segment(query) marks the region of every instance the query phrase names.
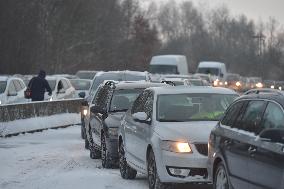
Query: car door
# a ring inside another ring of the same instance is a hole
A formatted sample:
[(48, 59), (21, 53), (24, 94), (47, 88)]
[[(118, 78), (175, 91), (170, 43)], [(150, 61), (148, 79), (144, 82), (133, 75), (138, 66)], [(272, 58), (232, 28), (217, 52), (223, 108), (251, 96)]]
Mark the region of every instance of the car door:
[(247, 188), (248, 186), (247, 181), (245, 181), (248, 177), (248, 171), (244, 168), (248, 167), (247, 158), (248, 158), (247, 149), (246, 145), (240, 141), (238, 130), (235, 130), (234, 127), (238, 127), (236, 122), (241, 119), (245, 111), (246, 106), (248, 101), (241, 101), (236, 103), (229, 109), (224, 118), (221, 122), (221, 126), (224, 126), (224, 131), (220, 136), (220, 150), (226, 162), (227, 167), (229, 176), (230, 177), (230, 181), (235, 188)]
[(64, 99), (65, 95), (65, 89), (64, 88), (62, 79), (61, 78), (58, 82), (56, 90), (56, 98), (57, 100), (62, 99)]
[(127, 153), (126, 155), (130, 162), (142, 168), (143, 164), (143, 163), (136, 153), (140, 147), (139, 140), (137, 140), (137, 133), (136, 135), (137, 129), (138, 131), (137, 126), (140, 127), (139, 125), (140, 123), (134, 120), (133, 116), (132, 115), (138, 112), (143, 112), (145, 103), (146, 103), (148, 92), (144, 91), (144, 92), (140, 94), (136, 100), (135, 100), (131, 109), (131, 111), (128, 111), (126, 116), (124, 120), (124, 140), (125, 148)]
[(17, 93), (17, 95), (15, 99), (15, 102), (23, 102), (24, 100), (23, 89), (21, 84), (20, 81), (15, 79), (16, 80), (13, 80), (14, 85)]
[[(275, 189), (284, 187), (284, 150), (284, 144), (256, 139), (250, 146), (251, 151), (250, 155), (250, 159), (248, 168), (249, 172), (250, 188), (252, 189), (269, 188), (273, 188)], [(258, 134), (265, 129), (280, 128), (284, 128), (284, 115), (282, 107), (276, 103), (272, 102), (269, 102), (263, 116), (262, 123), (258, 126), (260, 127), (255, 129), (255, 133)]]
[(90, 118), (91, 132), (93, 137), (94, 143), (100, 146), (101, 144), (101, 131), (103, 127), (103, 122), (107, 117), (107, 113), (108, 105), (110, 98), (112, 94), (112, 90), (111, 90), (110, 86), (104, 86), (97, 92), (99, 93), (95, 96), (94, 101), (92, 106), (98, 106), (100, 109), (105, 111), (106, 113), (104, 114), (100, 113), (96, 113), (90, 112)]
[(136, 149), (139, 147), (139, 150), (136, 150), (135, 156), (138, 161), (141, 162), (143, 168), (146, 170), (146, 163), (147, 163), (146, 159), (146, 155), (147, 147), (149, 143), (150, 139), (150, 133), (152, 116), (153, 108), (153, 99), (154, 97), (152, 92), (150, 91), (145, 91), (143, 97), (145, 100), (144, 107), (143, 105), (142, 112), (146, 112), (148, 120), (146, 122), (142, 122), (138, 120), (133, 119), (133, 125), (135, 125), (134, 134), (133, 136), (134, 144), (137, 144)]

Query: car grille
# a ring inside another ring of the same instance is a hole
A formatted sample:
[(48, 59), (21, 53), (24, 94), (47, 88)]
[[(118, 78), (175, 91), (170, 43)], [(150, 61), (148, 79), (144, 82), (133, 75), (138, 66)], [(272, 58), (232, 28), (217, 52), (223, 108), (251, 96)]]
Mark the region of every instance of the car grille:
[(198, 152), (203, 155), (208, 156), (208, 144), (195, 144), (195, 146)]

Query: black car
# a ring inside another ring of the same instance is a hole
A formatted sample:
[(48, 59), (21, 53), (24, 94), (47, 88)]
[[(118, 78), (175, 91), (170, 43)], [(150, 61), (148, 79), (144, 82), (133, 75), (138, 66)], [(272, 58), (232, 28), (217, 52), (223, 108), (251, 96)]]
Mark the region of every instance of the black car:
[(101, 157), (102, 161), (102, 167), (109, 168), (118, 165), (118, 151), (117, 130), (120, 124), (122, 117), (140, 93), (146, 88), (150, 87), (163, 86), (167, 84), (144, 82), (121, 82), (117, 83), (109, 81), (100, 86), (90, 108), (90, 112), (88, 117), (86, 117), (86, 128), (87, 138), (89, 143), (90, 157), (93, 159)]
[(227, 189), (234, 188), (241, 188), (246, 189), (251, 188), (255, 189), (260, 188), (264, 188), (277, 189), (284, 188), (284, 98), (284, 93), (280, 91), (269, 89), (255, 89), (249, 91), (235, 101), (227, 110), (224, 117), (212, 131), (209, 140), (208, 172), (214, 184), (214, 188), (223, 188)]
[(96, 94), (98, 88), (103, 82), (107, 80), (120, 81), (149, 81), (150, 79), (148, 72), (130, 71), (126, 70), (124, 71), (111, 71), (105, 72), (101, 71), (96, 73), (92, 81), (92, 84), (89, 90), (89, 94), (90, 95), (86, 96), (85, 92), (83, 92), (79, 93), (79, 96), (84, 99), (81, 106), (81, 135), (82, 139), (85, 139), (85, 147), (87, 150), (89, 146), (88, 141), (86, 137), (85, 118), (87, 116), (88, 112), (89, 106), (92, 105), (92, 101), (94, 97)]

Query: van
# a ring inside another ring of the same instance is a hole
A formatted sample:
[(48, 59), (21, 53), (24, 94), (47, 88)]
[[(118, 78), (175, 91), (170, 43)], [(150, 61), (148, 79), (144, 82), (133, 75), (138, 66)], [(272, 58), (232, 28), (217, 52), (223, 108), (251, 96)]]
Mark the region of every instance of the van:
[(186, 58), (184, 55), (158, 55), (160, 56), (156, 56), (152, 57), (150, 64), (149, 71), (150, 73), (155, 74), (175, 74), (188, 75), (188, 66)]
[(226, 66), (225, 64), (220, 62), (204, 61), (205, 62), (200, 62), (197, 69), (196, 73), (207, 74), (211, 76), (215, 80), (225, 81), (225, 79), (227, 75)]

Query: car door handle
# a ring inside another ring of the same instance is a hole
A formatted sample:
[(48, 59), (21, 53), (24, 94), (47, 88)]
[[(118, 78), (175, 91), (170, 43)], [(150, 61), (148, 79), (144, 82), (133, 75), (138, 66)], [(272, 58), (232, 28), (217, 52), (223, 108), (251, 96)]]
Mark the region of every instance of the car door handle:
[(232, 142), (231, 140), (225, 140), (224, 143), (225, 146), (227, 146), (233, 143)]
[(253, 155), (253, 154), (257, 152), (257, 149), (254, 147), (250, 146), (248, 150), (249, 154)]

